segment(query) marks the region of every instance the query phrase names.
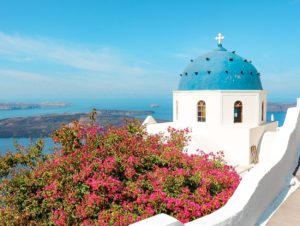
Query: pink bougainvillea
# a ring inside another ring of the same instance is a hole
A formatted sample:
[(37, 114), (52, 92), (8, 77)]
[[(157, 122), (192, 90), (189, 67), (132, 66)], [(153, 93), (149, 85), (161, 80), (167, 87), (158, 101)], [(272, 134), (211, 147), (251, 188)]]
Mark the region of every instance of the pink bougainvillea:
[(84, 126), (75, 122), (72, 127), (64, 126), (54, 133), (53, 139), (61, 145), (61, 149), (45, 161), (40, 161), (34, 169), (28, 169), (27, 173), (18, 174), (2, 183), (0, 202), (2, 206), (0, 213), (0, 218), (3, 222), (30, 225), (38, 225), (51, 222), (56, 225), (126, 225), (160, 213), (169, 214), (184, 223), (208, 214), (223, 206), (231, 196), (240, 182), (240, 178), (233, 168), (224, 163), (221, 153), (217, 155), (200, 152), (196, 155), (187, 155), (184, 150), (188, 138), (188, 130), (176, 130), (169, 127), (170, 137), (159, 135), (148, 135), (139, 123), (131, 122), (122, 127), (104, 130), (96, 126)]

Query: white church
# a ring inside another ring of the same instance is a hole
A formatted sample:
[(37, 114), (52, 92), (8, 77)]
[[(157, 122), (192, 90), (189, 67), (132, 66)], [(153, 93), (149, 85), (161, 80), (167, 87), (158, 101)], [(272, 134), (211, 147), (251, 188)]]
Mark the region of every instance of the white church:
[(178, 89), (173, 92), (173, 122), (165, 123), (157, 123), (149, 118), (145, 120), (148, 132), (153, 133), (164, 132), (170, 127), (180, 129), (189, 127), (191, 130), (191, 141), (188, 148), (189, 154), (198, 149), (208, 152), (224, 151), (226, 161), (233, 165), (238, 165), (245, 166), (259, 161), (259, 149), (262, 136), (266, 131), (272, 131), (276, 130), (277, 122), (267, 122), (266, 118), (267, 96), (267, 92), (263, 90), (260, 78), (260, 74), (249, 60), (240, 56), (233, 51), (228, 51), (222, 46), (221, 42), (224, 37), (220, 34), (215, 38), (219, 41), (216, 49), (197, 58), (190, 63), (180, 75), (180, 79)]
[(296, 107), (288, 109), (283, 126), (279, 127), (276, 121), (268, 122), (266, 118), (267, 106), (267, 93), (263, 88), (261, 83), (260, 74), (253, 65), (251, 61), (238, 55), (235, 51), (229, 51), (224, 48), (221, 43), (224, 38), (220, 33), (216, 38), (218, 45), (216, 49), (193, 60), (189, 64), (180, 75), (178, 89), (173, 92), (173, 122), (157, 123), (153, 116), (148, 116), (143, 123), (150, 134), (161, 133), (168, 135), (168, 127), (179, 129), (190, 128), (191, 140), (187, 147), (188, 154), (196, 153), (197, 149), (206, 152), (214, 152), (223, 151), (227, 163), (235, 167), (242, 177), (240, 184), (225, 206), (210, 214), (185, 224), (166, 214), (160, 214), (130, 225), (133, 226), (197, 226), (201, 225), (210, 226), (252, 226), (265, 225), (287, 197), (299, 188), (300, 170), (298, 170), (300, 162), (300, 97)]

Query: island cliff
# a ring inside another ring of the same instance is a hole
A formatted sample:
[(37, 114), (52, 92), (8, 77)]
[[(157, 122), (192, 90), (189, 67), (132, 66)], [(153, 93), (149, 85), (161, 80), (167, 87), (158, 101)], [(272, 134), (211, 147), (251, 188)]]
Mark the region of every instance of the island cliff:
[[(77, 120), (83, 123), (87, 123), (90, 122), (89, 117), (89, 113), (67, 113), (63, 114), (53, 114), (37, 116), (27, 117), (20, 117), (4, 119), (0, 120), (0, 138), (23, 138), (21, 137), (30, 138), (34, 138), (47, 137), (51, 134), (63, 124), (67, 124)], [(123, 124), (125, 119), (132, 119), (144, 116), (155, 113), (152, 111), (132, 111), (110, 110), (98, 110), (97, 113), (97, 123), (104, 128), (111, 125), (115, 126), (119, 126)]]
[(35, 103), (37, 104), (31, 103), (0, 103), (0, 110), (21, 110), (28, 109), (45, 108), (58, 108), (65, 107), (70, 105), (69, 103), (61, 102), (45, 102), (41, 103)]

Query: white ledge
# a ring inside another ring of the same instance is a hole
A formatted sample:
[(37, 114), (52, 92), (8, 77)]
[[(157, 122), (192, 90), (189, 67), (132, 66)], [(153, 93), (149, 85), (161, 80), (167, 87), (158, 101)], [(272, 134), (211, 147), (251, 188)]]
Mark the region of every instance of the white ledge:
[(174, 218), (166, 214), (159, 214), (141, 221), (135, 223), (130, 225), (131, 226), (185, 226), (181, 222)]

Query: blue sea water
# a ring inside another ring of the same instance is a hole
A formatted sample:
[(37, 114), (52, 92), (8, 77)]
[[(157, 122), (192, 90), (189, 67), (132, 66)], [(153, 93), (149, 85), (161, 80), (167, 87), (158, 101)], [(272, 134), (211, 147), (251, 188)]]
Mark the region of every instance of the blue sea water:
[[(72, 104), (69, 106), (58, 108), (27, 109), (21, 110), (0, 110), (0, 119), (16, 117), (23, 117), (40, 115), (49, 114), (72, 113), (79, 112), (90, 112), (94, 108), (99, 109), (122, 110), (149, 110), (154, 111), (153, 117), (157, 119), (161, 119), (169, 121), (173, 120), (172, 119), (172, 98), (145, 98), (115, 99), (106, 99), (82, 100), (70, 100), (64, 101)], [(6, 150), (14, 151), (14, 145), (13, 147), (14, 138), (0, 138), (0, 155), (8, 151)], [(286, 112), (267, 112), (267, 119), (269, 122), (272, 114), (274, 114), (274, 118), (278, 121), (280, 127), (283, 123), (285, 118)], [(20, 144), (21, 144), (26, 146), (35, 141), (25, 138), (19, 138), (15, 140)], [(50, 151), (53, 143), (49, 137), (45, 139), (46, 152)], [(30, 103), (35, 103), (43, 102), (43, 100), (31, 100)], [(160, 106), (156, 108), (151, 108), (151, 104), (156, 104)]]

